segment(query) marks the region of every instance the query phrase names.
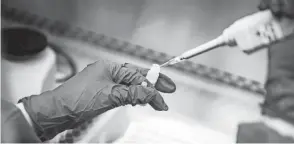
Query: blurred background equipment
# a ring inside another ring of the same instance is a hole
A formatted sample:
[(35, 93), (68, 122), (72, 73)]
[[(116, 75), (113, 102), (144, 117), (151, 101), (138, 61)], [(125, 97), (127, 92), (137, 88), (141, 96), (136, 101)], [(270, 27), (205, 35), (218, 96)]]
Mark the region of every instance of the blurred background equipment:
[(58, 72), (56, 76), (56, 82), (58, 83), (62, 83), (68, 80), (72, 77), (77, 73), (77, 68), (75, 62), (72, 58), (72, 57), (68, 55), (64, 50), (63, 52), (63, 48), (57, 44), (53, 43), (54, 42), (49, 42), (48, 45), (54, 50), (57, 55), (57, 72)]
[(16, 103), (20, 98), (34, 94), (38, 94), (45, 90), (49, 90), (54, 87), (55, 81), (55, 75), (56, 71), (55, 64), (55, 59), (56, 55), (51, 49), (47, 47), (47, 39), (45, 35), (38, 31), (33, 29), (26, 28), (20, 27), (14, 28), (1, 28), (2, 34), (2, 54), (1, 58), (2, 64), (1, 63), (2, 73), (2, 85), (3, 87), (1, 93), (2, 97), (11, 102)]
[[(31, 27), (43, 32), (52, 43), (59, 47), (75, 61), (77, 71), (81, 71), (84, 67), (98, 59), (108, 59), (118, 62), (127, 62), (149, 68), (152, 63), (161, 64), (179, 53), (213, 38), (218, 34), (228, 25), (241, 16), (256, 10), (257, 1), (231, 0), (220, 1), (214, 0), (131, 0), (66, 0), (62, 1), (56, 0), (32, 0), (28, 1), (16, 0), (4, 0), (2, 7), (2, 21), (9, 26), (13, 25)], [(181, 123), (188, 124), (188, 121), (201, 126), (192, 129), (200, 133), (206, 129), (210, 129), (233, 141), (236, 134), (236, 125), (241, 121), (258, 119), (260, 113), (258, 105), (264, 95), (263, 82), (265, 74), (266, 59), (266, 51), (262, 51), (249, 59), (237, 50), (217, 50), (205, 55), (201, 55), (192, 61), (177, 64), (172, 68), (160, 69), (177, 83), (177, 91), (171, 95), (163, 95), (170, 108), (168, 113), (158, 113), (147, 107), (122, 107), (106, 113), (75, 129), (67, 131), (56, 137), (52, 142), (113, 142), (124, 135), (130, 124), (139, 120), (148, 119), (148, 113), (153, 117), (159, 117), (169, 120), (182, 116)], [(209, 132), (200, 136), (210, 136)], [(62, 65), (60, 71), (66, 71)], [(175, 129), (171, 129), (172, 132), (180, 132)], [(62, 63), (68, 63), (65, 59)]]
[(2, 40), (3, 45), (2, 46), (2, 56), (9, 60), (15, 60), (15, 61), (27, 58), (30, 58), (41, 52), (46, 48), (47, 44), (47, 40), (46, 36), (39, 32), (38, 31), (26, 28), (5, 28), (1, 30), (3, 35)]
[[(74, 62), (69, 55), (64, 52), (61, 47), (53, 43), (48, 43), (46, 35), (39, 31), (35, 29), (24, 27), (6, 27), (1, 29), (2, 33), (2, 51), (1, 55), (2, 59), (2, 68), (6, 70), (2, 74), (5, 87), (2, 94), (6, 99), (15, 102), (22, 97), (40, 93), (43, 91), (50, 90), (56, 86), (56, 84), (64, 82), (76, 74), (77, 70)], [(56, 77), (57, 74), (62, 75), (57, 78)], [(67, 66), (70, 70), (65, 71)], [(22, 83), (26, 83), (26, 85), (22, 85)]]

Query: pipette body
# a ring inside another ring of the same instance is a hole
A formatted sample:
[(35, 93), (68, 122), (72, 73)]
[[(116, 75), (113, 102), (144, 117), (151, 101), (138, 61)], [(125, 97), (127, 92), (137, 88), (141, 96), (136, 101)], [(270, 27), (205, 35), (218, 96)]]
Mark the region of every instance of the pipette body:
[(189, 59), (193, 57), (209, 51), (219, 47), (227, 45), (225, 39), (221, 36), (217, 38), (204, 44), (192, 49), (191, 49), (176, 57), (161, 65), (161, 67), (163, 67), (175, 64), (185, 60)]

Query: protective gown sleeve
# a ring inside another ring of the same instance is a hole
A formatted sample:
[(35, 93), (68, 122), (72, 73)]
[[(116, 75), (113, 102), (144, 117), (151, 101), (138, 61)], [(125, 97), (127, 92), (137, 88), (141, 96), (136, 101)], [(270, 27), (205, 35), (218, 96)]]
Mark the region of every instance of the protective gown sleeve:
[[(268, 73), (265, 88), (267, 92), (264, 102), (261, 105), (262, 110), (262, 114), (270, 118), (275, 118), (282, 119), (293, 125), (294, 125), (294, 39), (277, 44), (273, 46), (269, 49), (268, 68)], [(291, 137), (282, 135), (275, 130), (269, 127), (263, 123), (244, 123), (239, 125), (238, 129), (237, 138), (237, 143), (294, 143), (294, 139)]]
[(283, 119), (294, 125), (294, 39), (289, 40), (276, 45), (269, 49), (269, 53), (268, 74), (267, 81), (265, 87), (267, 92), (264, 103), (262, 105), (263, 110), (263, 114), (273, 117), (278, 117)]
[(1, 143), (41, 143), (40, 139), (37, 136), (33, 129), (26, 120), (21, 111), (13, 104), (7, 101), (1, 99)]

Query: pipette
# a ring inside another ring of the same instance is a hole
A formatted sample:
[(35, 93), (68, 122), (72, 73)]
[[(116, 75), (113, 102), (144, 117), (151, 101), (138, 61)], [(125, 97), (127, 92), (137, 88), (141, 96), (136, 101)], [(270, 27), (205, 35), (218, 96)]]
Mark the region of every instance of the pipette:
[(222, 46), (225, 46), (226, 44), (226, 42), (222, 36), (219, 36), (219, 37), (215, 39), (197, 47), (189, 50), (178, 56), (172, 59), (161, 65), (159, 66), (162, 67), (172, 65), (188, 59), (206, 52)]
[(225, 46), (237, 47), (247, 54), (250, 54), (259, 50), (259, 49), (267, 47), (291, 36), (293, 36), (294, 32), (294, 20), (285, 17), (279, 18), (274, 17), (270, 10), (264, 10), (266, 11), (261, 11), (248, 16), (242, 18), (233, 23), (232, 25), (223, 31), (222, 35), (204, 44), (190, 50), (189, 50), (182, 54), (168, 61), (159, 67), (163, 67), (175, 64), (193, 57), (198, 55), (220, 47)]

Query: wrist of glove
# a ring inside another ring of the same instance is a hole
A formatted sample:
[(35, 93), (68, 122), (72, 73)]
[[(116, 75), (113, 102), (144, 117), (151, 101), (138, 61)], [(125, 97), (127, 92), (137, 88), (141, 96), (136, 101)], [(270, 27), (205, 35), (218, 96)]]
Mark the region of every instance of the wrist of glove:
[(285, 16), (290, 18), (294, 18), (294, 1), (292, 0), (261, 0), (261, 1), (258, 7), (260, 9), (258, 10), (263, 10), (270, 9), (273, 13), (275, 15), (278, 17), (282, 17)]
[[(111, 109), (129, 104), (133, 105), (140, 104), (145, 104), (149, 103), (155, 110), (162, 111), (168, 110), (168, 107), (158, 91), (166, 93), (172, 93), (175, 91), (176, 87), (173, 81), (165, 75), (160, 74), (157, 82), (154, 87), (145, 77), (149, 69), (140, 68), (130, 64), (119, 64), (108, 61), (101, 60), (89, 65), (82, 71), (59, 87), (51, 91), (46, 92), (39, 95), (35, 95), (21, 99), (20, 102), (23, 103), (26, 110), (30, 116), (35, 126), (36, 132), (43, 142), (44, 141), (52, 138), (64, 130), (71, 129), (88, 120)], [(144, 81), (148, 83), (147, 87), (141, 86), (142, 81)]]

